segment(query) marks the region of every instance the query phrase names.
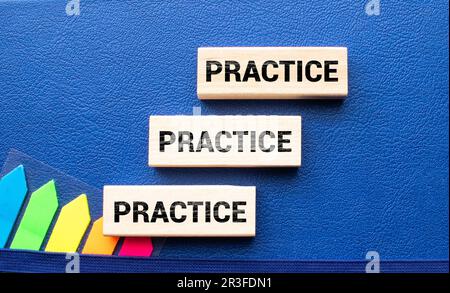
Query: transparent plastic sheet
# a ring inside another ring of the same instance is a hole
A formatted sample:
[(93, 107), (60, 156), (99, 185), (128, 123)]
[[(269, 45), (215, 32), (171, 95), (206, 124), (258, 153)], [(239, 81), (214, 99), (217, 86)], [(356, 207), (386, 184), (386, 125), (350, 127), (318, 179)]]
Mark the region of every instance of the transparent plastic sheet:
[[(165, 273), (169, 272), (184, 273), (209, 273), (213, 272), (246, 273), (314, 273), (347, 272), (364, 273), (367, 262), (362, 260), (354, 261), (298, 260), (256, 260), (230, 259), (226, 260), (196, 259), (163, 259), (158, 257), (164, 244), (164, 238), (153, 238), (154, 251), (152, 257), (118, 257), (117, 252), (120, 248), (122, 240), (117, 246), (113, 257), (103, 256), (81, 255), (81, 262), (80, 271), (86, 273), (101, 273), (110, 272), (114, 273), (143, 272)], [(61, 207), (82, 193), (87, 194), (92, 221), (79, 247), (78, 252), (82, 249), (93, 222), (102, 215), (102, 191), (51, 167), (19, 151), (13, 149), (9, 152), (0, 174), (0, 178), (20, 164), (24, 165), (29, 191), (22, 209), (6, 247), (9, 245), (27, 204), (31, 193), (49, 180), (54, 179), (56, 184), (60, 206), (42, 246), (45, 247)], [(67, 261), (64, 255), (57, 253), (35, 252), (6, 249), (0, 249), (0, 272), (14, 272), (61, 273), (65, 272)], [(382, 263), (382, 272), (401, 273), (435, 272), (448, 273), (448, 260), (425, 260), (391, 261), (387, 260)]]
[[(55, 182), (59, 204), (58, 209), (41, 247), (41, 251), (45, 248), (56, 221), (58, 215), (62, 207), (78, 196), (83, 193), (87, 195), (91, 219), (91, 222), (78, 248), (80, 254), (89, 233), (92, 227), (93, 222), (102, 216), (102, 207), (103, 199), (102, 190), (91, 186), (50, 166), (27, 155), (15, 149), (11, 149), (8, 153), (7, 157), (0, 174), (0, 178), (15, 168), (20, 165), (24, 166), (28, 188), (28, 192), (20, 213), (15, 223), (14, 227), (6, 245), (7, 249), (9, 247), (28, 203), (31, 193), (49, 181), (53, 179)], [(152, 238), (153, 245), (154, 249), (151, 257), (158, 257), (165, 243), (165, 238)], [(113, 254), (116, 255), (120, 249), (123, 242), (123, 238), (121, 238)]]

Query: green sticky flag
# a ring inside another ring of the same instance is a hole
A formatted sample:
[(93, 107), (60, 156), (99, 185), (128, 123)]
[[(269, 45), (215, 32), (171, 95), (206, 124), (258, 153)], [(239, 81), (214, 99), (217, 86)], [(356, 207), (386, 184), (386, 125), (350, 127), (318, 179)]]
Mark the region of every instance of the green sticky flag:
[(10, 248), (15, 249), (40, 250), (44, 239), (58, 207), (58, 202), (54, 180), (53, 179), (32, 193), (30, 200), (26, 208), (25, 212), (14, 237)]

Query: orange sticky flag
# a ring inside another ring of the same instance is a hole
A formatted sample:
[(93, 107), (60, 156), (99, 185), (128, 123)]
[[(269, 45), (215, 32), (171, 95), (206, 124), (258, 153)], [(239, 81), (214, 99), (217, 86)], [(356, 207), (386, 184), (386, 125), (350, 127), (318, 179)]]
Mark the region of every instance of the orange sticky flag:
[(91, 254), (108, 255), (112, 255), (120, 237), (110, 236), (103, 236), (103, 216), (97, 220), (94, 223), (87, 239), (84, 247), (82, 251), (83, 254)]

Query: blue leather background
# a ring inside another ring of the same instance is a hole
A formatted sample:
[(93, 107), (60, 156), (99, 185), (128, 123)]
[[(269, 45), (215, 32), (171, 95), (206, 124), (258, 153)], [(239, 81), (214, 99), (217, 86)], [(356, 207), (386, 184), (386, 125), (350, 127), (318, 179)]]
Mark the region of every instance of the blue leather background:
[[(33, 1), (0, 1), (0, 161), (5, 160), (8, 149), (16, 148), (98, 188), (106, 184), (232, 184), (257, 186), (257, 236), (253, 239), (168, 239), (161, 257), (280, 259), (363, 259), (368, 250), (377, 250), (383, 259), (448, 259), (448, 138), (448, 1), (409, 1), (405, 3), (381, 0), (381, 15), (369, 17), (364, 12), (365, 1), (155, 1), (81, 1), (81, 16), (66, 17), (64, 1), (49, 0)], [(202, 114), (299, 114), (303, 116), (303, 166), (299, 169), (156, 169), (147, 167), (148, 117), (152, 114), (192, 114), (192, 106), (202, 106)], [(322, 101), (218, 101), (200, 102), (196, 96), (196, 49), (201, 46), (347, 46), (349, 51), (349, 96), (344, 102)]]

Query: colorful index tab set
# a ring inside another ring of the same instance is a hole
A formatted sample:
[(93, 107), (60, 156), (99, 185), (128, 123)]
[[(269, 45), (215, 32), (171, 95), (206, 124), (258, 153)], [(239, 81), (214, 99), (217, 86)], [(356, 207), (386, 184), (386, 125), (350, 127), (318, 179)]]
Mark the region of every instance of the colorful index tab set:
[[(120, 237), (125, 237), (118, 256), (151, 256), (153, 249), (151, 237), (255, 237), (256, 223), (256, 188), (252, 186), (105, 186), (103, 192), (103, 217), (96, 219), (88, 232), (91, 220), (87, 195), (81, 194), (62, 207), (58, 215), (59, 202), (56, 182), (50, 178), (48, 182), (35, 190), (28, 190), (25, 168), (21, 164), (0, 179), (0, 248), (5, 248), (8, 242), (10, 249), (69, 253), (80, 251), (84, 254), (113, 255)], [(155, 167), (299, 167), (301, 163), (301, 116), (272, 116), (150, 116), (148, 166)], [(197, 94), (200, 99), (285, 99), (342, 98), (348, 94), (347, 49), (339, 47), (229, 47), (225, 48), (199, 48), (197, 67)], [(88, 231), (83, 248), (78, 247)]]

